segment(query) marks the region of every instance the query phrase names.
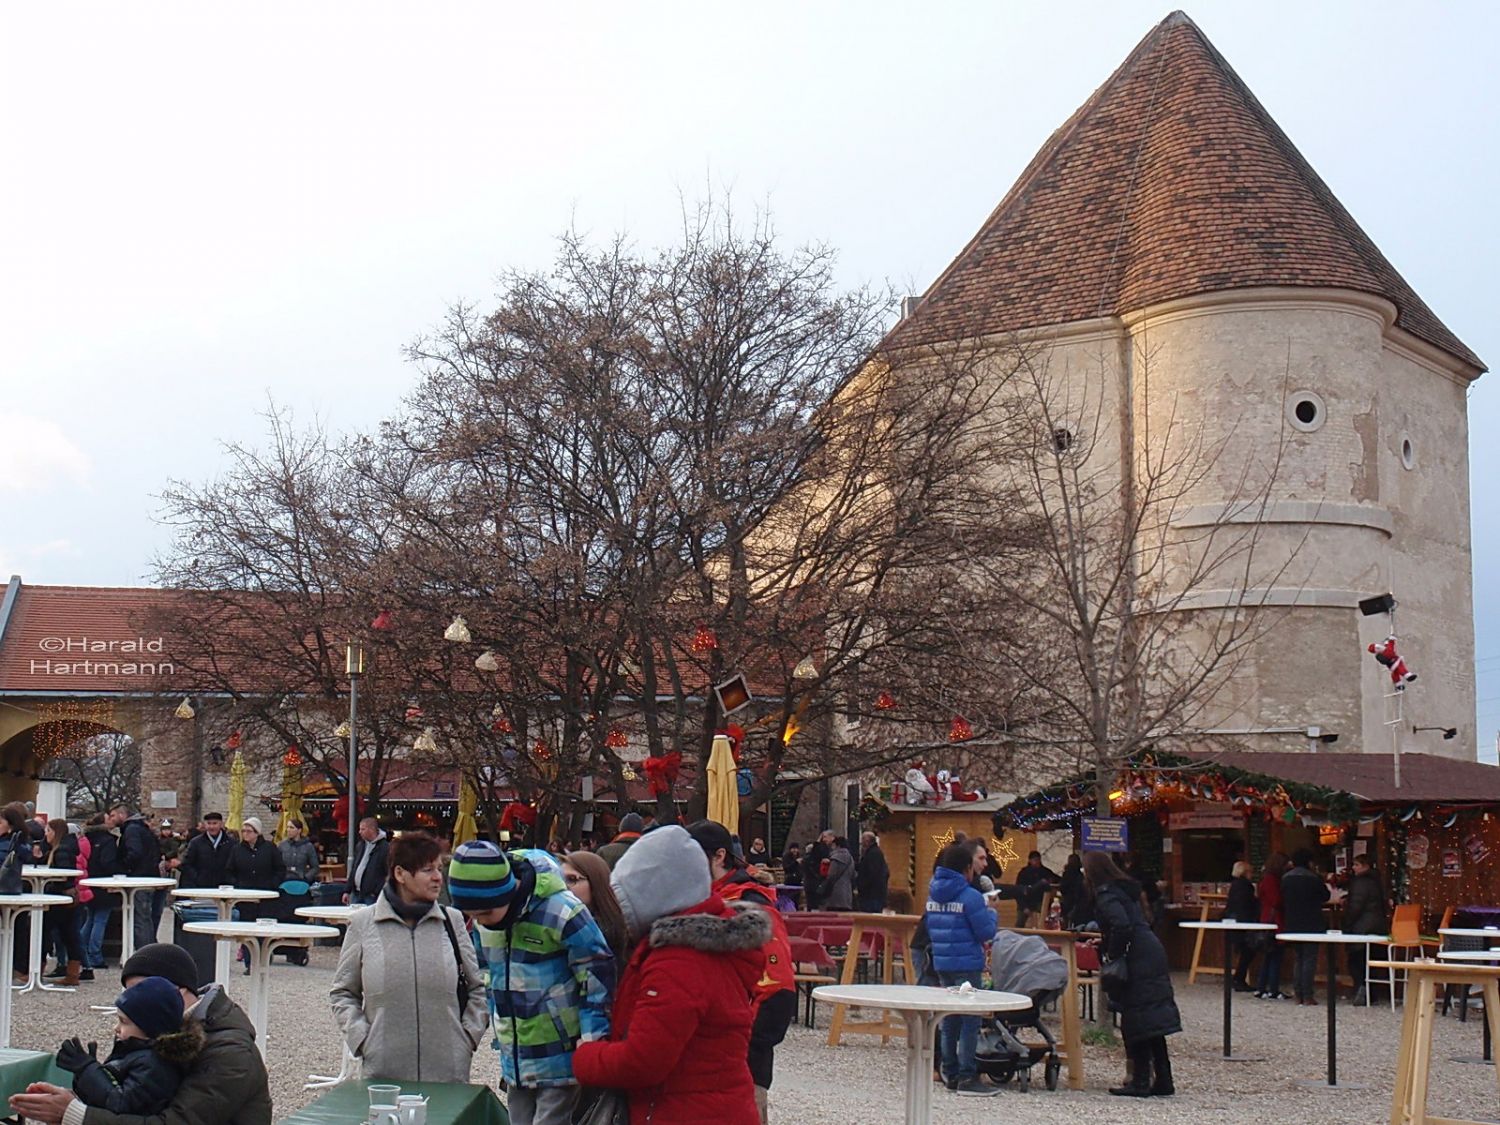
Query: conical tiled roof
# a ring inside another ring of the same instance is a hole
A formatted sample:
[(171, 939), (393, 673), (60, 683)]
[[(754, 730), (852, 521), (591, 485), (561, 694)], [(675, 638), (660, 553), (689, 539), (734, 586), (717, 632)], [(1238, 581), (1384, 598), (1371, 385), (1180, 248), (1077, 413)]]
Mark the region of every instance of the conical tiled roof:
[(1428, 308), (1374, 245), (1197, 26), (1184, 14), (1176, 11), (1150, 32), (1109, 80), (1049, 140), (966, 248), (928, 290), (914, 315), (897, 328), (889, 341), (896, 346), (937, 342), (1115, 314), (1206, 292), (1260, 286), (1321, 286), (1346, 288), (1381, 295), (1396, 305), (1400, 327), (1480, 370), (1484, 365)]

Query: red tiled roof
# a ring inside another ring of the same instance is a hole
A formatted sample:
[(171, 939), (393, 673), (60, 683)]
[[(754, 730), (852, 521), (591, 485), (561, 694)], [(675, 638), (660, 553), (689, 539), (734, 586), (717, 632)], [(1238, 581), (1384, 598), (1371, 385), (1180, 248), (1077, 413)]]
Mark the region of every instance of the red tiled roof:
[(1467, 804), (1500, 802), (1500, 767), (1464, 760), (1419, 753), (1402, 754), (1402, 786), (1395, 786), (1393, 755), (1372, 753), (1313, 753), (1286, 751), (1228, 751), (1208, 756), (1202, 760), (1285, 780), (1347, 792), (1370, 804), (1437, 803)]
[[(22, 585), (0, 641), (0, 691), (147, 693), (171, 688), (174, 677), (171, 638), (149, 630), (143, 636), (141, 624), (182, 598), (178, 593), (160, 589)], [(0, 601), (10, 588), (0, 585)]]
[(1048, 141), (965, 249), (927, 291), (915, 313), (895, 329), (888, 342), (895, 346), (929, 344), (1123, 313), (1173, 299), (1218, 291), (1261, 286), (1338, 287), (1380, 295), (1396, 305), (1398, 326), (1481, 371), (1485, 365), (1428, 308), (1379, 251), (1202, 32), (1185, 14), (1176, 11), (1149, 33), (1122, 65)]

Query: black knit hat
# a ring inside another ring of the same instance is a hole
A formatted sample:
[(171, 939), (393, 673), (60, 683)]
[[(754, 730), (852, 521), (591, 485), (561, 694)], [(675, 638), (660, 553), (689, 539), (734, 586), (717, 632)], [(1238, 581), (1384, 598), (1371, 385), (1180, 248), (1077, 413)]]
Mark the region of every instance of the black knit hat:
[(194, 958), (184, 949), (171, 943), (152, 943), (139, 948), (123, 965), (121, 971), (122, 983), (130, 978), (156, 976), (163, 977), (178, 987), (196, 992), (199, 986), (198, 971)]
[(115, 1001), (116, 1008), (126, 1016), (150, 1039), (180, 1030), (182, 1023), (184, 1006), (181, 994), (176, 984), (160, 976), (149, 976), (124, 991)]

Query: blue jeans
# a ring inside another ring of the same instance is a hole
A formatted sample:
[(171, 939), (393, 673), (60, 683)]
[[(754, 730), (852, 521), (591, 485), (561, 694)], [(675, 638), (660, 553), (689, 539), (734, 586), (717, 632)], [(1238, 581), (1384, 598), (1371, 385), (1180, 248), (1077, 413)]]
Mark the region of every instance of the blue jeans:
[[(976, 1052), (981, 1021), (979, 1016), (950, 1015), (943, 1018), (940, 1031), (941, 1051), (940, 1069), (945, 1080), (962, 1083), (977, 1077)], [(938, 972), (942, 986), (951, 987), (967, 983), (976, 988), (981, 984), (981, 970), (963, 972)]]
[(99, 895), (89, 906), (88, 918), (83, 930), (83, 940), (86, 966), (94, 968), (105, 968), (103, 949), (105, 933), (112, 910), (108, 905), (99, 905)]
[(1267, 935), (1272, 939), (1267, 946), (1260, 972), (1258, 991), (1273, 993), (1279, 992), (1282, 958), (1285, 947), (1279, 942), (1275, 941), (1273, 932), (1266, 931)]

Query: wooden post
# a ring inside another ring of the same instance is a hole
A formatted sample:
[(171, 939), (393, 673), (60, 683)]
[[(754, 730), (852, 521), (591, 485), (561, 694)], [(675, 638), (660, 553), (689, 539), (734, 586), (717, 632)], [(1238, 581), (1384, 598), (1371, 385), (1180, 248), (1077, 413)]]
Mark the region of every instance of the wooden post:
[(1084, 1089), (1084, 1062), (1081, 1020), (1077, 1007), (1079, 982), (1076, 952), (1076, 935), (1070, 931), (1029, 928), (1011, 928), (1011, 932), (1040, 937), (1064, 957), (1068, 970), (1068, 985), (1062, 1008), (1062, 1036), (1059, 1044), (1067, 1072), (1067, 1084), (1070, 1089), (1079, 1090)]
[[(839, 984), (854, 984), (864, 934), (868, 931), (878, 931), (884, 934), (885, 963), (882, 976), (885, 983), (893, 983), (896, 943), (901, 945), (904, 976), (910, 977), (909, 944), (922, 917), (911, 915), (847, 914), (851, 924), (849, 941)], [(853, 1022), (846, 1020), (847, 1005), (836, 1004), (831, 1017), (828, 1046), (839, 1046), (843, 1034), (879, 1034), (883, 1045), (893, 1037), (905, 1037), (906, 1025), (894, 1021), (892, 1011), (884, 1010), (880, 1020)]]

